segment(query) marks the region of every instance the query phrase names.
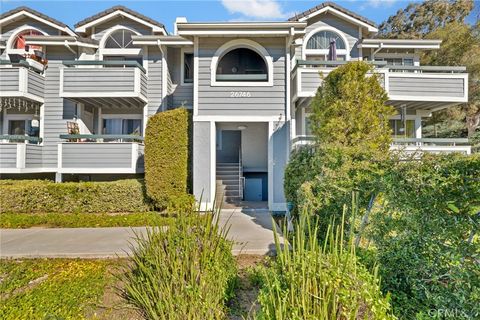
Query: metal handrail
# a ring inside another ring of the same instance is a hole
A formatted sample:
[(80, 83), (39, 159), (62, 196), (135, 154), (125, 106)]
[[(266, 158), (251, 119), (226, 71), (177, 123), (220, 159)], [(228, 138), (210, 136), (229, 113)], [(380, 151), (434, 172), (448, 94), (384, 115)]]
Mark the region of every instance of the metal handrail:
[(243, 187), (244, 189), (243, 180), (244, 180), (243, 175), (243, 169), (242, 158), (242, 154), (241, 145), (239, 148), (239, 192), (240, 200), (243, 200), (243, 192), (244, 194)]
[(393, 144), (417, 144), (430, 143), (439, 145), (441, 144), (446, 145), (444, 144), (449, 144), (454, 146), (458, 144), (468, 144), (470, 139), (466, 138), (393, 138)]
[(83, 142), (89, 142), (88, 140), (94, 140), (94, 142), (104, 142), (103, 139), (110, 140), (119, 140), (123, 142), (124, 141), (141, 142), (145, 141), (143, 136), (133, 135), (114, 135), (104, 134), (100, 135), (90, 134), (61, 134), (63, 135), (59, 135), (60, 139), (73, 140), (86, 140), (88, 141), (80, 141)]
[(20, 140), (26, 141), (32, 143), (37, 143), (37, 144), (42, 142), (42, 138), (38, 137), (29, 136), (23, 135), (0, 135), (0, 140), (5, 140), (10, 141), (17, 142)]
[(140, 69), (143, 73), (147, 73), (146, 72), (145, 68), (136, 61), (116, 61), (110, 60), (106, 61), (102, 60), (65, 60), (67, 61), (62, 61), (63, 65), (68, 66), (66, 67), (83, 66), (87, 65), (100, 66), (110, 66), (115, 67), (113, 66), (126, 67), (135, 67)]

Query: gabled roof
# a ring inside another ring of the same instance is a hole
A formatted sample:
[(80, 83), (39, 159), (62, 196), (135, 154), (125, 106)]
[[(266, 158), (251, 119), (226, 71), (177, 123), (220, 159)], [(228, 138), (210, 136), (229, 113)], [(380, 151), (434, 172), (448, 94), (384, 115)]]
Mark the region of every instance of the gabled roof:
[(12, 20), (21, 15), (25, 15), (54, 27), (65, 32), (70, 35), (75, 36), (76, 34), (65, 24), (61, 22), (42, 13), (25, 6), (21, 6), (6, 12), (0, 15), (0, 25), (4, 24), (10, 20)]
[(89, 27), (97, 24), (104, 20), (103, 18), (107, 19), (115, 16), (118, 14), (126, 16), (132, 18), (137, 21), (146, 25), (150, 26), (156, 32), (162, 32), (165, 34), (167, 34), (165, 27), (163, 24), (146, 16), (128, 8), (124, 6), (115, 6), (98, 13), (79, 22), (75, 24), (75, 31), (80, 32), (85, 32), (85, 29)]
[(296, 15), (288, 19), (290, 21), (303, 21), (307, 20), (312, 16), (330, 10), (328, 9), (333, 9), (333, 14), (336, 11), (342, 14), (349, 16), (354, 19), (370, 27), (368, 31), (372, 31), (376, 32), (377, 28), (376, 23), (343, 7), (333, 2), (325, 2), (310, 9)]

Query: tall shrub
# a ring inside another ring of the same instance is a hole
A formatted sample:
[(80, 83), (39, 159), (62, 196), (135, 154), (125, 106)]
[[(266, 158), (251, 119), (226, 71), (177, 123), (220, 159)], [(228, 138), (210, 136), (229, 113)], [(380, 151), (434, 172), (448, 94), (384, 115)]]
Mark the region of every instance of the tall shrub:
[(179, 108), (168, 111), (159, 113), (149, 118), (147, 125), (145, 139), (145, 177), (147, 192), (148, 196), (152, 199), (158, 208), (166, 208), (172, 203), (177, 203), (179, 198), (187, 198), (189, 182), (190, 133), (191, 127), (191, 119), (188, 111), (183, 108)]
[(480, 218), (480, 155), (471, 156), (453, 155), (427, 155), (420, 161), (403, 162), (387, 171), (383, 179), (383, 192), (374, 210), (367, 238), (372, 246), (376, 248), (383, 290), (392, 293), (392, 303), (397, 314), (406, 319), (442, 319), (448, 313), (458, 319), (476, 319), (480, 314)]

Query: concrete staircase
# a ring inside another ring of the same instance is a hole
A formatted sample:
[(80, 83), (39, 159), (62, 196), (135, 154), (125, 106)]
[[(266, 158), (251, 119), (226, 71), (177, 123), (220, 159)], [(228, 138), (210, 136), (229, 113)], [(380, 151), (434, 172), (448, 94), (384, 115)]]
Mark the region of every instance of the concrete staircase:
[(217, 203), (221, 203), (222, 199), (224, 203), (237, 203), (242, 200), (241, 195), (239, 183), (240, 179), (239, 163), (217, 163), (216, 168), (216, 195), (215, 199)]

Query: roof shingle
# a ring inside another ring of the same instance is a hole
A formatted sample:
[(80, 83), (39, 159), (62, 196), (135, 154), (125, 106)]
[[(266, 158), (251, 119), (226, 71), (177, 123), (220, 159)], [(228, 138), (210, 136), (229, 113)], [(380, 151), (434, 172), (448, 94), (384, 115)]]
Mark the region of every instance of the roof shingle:
[(51, 22), (65, 28), (69, 28), (67, 25), (61, 22), (42, 13), (28, 7), (24, 6), (20, 6), (20, 7), (15, 8), (0, 15), (0, 19), (2, 19), (22, 11), (25, 11), (37, 16), (43, 19)]

